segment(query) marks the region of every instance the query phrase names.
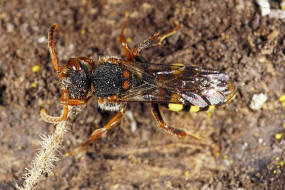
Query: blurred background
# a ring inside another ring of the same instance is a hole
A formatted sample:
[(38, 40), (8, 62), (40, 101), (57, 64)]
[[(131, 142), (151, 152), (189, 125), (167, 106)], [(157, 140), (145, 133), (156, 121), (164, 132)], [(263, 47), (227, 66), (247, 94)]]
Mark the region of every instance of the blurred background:
[[(120, 126), (115, 128), (106, 135), (89, 146), (86, 153), (63, 159), (56, 163), (53, 173), (44, 174), (36, 189), (100, 189), (104, 190), (163, 189), (204, 189), (285, 189), (284, 174), (285, 101), (283, 96), (285, 92), (285, 29), (284, 20), (261, 15), (259, 6), (255, 1), (217, 0), (160, 0), (154, 1), (118, 0), (38, 1), (26, 0), (0, 0), (0, 180), (0, 189), (15, 189), (15, 183), (23, 183), (23, 175), (40, 147), (41, 135), (53, 134), (55, 127), (42, 121), (39, 114), (41, 108), (46, 108), (50, 115), (59, 115), (61, 110), (59, 87), (47, 47), (47, 33), (50, 26), (55, 23), (59, 25), (55, 35), (55, 45), (58, 58), (61, 65), (70, 57), (86, 56), (97, 60), (99, 56), (108, 55), (124, 56), (118, 37), (122, 27), (126, 10), (130, 13), (129, 23), (126, 33), (127, 39), (131, 47), (159, 31), (169, 31), (175, 27), (174, 22), (180, 23), (182, 27), (178, 33), (166, 40), (162, 47), (153, 48), (144, 54), (148, 61), (152, 62), (193, 64), (221, 70), (231, 76), (237, 87), (237, 95), (231, 103), (212, 112), (188, 113), (171, 112), (162, 108), (166, 121), (171, 125), (201, 136), (218, 147), (221, 155), (216, 154), (208, 147), (202, 146), (189, 140), (185, 141), (169, 135), (156, 128), (156, 122), (152, 116), (149, 104), (135, 103), (130, 104), (128, 109), (134, 117), (134, 121), (125, 116)], [(103, 126), (115, 113), (106, 112), (98, 109), (96, 98), (92, 98), (86, 107), (74, 120), (62, 146), (61, 152), (65, 153), (86, 140), (94, 130)], [(281, 9), (280, 1), (269, 1), (271, 9)], [(136, 128), (129, 127), (135, 120)]]

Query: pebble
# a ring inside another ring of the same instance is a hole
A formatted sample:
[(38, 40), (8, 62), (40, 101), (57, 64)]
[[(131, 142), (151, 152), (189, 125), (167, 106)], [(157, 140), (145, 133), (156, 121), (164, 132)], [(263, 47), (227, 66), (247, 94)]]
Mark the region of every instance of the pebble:
[(7, 28), (7, 32), (13, 32), (15, 28), (13, 24), (9, 23), (7, 23), (6, 30)]
[(251, 109), (253, 110), (257, 110), (261, 109), (262, 105), (266, 102), (268, 98), (266, 94), (262, 93), (258, 94), (254, 94), (251, 101), (250, 106)]

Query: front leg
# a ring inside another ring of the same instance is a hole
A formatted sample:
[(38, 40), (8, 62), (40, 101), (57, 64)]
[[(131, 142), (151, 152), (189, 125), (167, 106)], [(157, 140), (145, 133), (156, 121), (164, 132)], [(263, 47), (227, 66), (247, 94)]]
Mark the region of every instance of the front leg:
[(137, 45), (136, 46), (133, 50), (132, 53), (133, 56), (135, 57), (139, 56), (144, 49), (147, 49), (151, 47), (160, 46), (162, 43), (162, 41), (169, 37), (173, 35), (180, 29), (180, 25), (177, 24), (176, 28), (167, 33), (162, 35), (158, 32), (159, 33), (156, 33), (148, 39), (145, 40), (141, 43)]
[(45, 109), (41, 109), (40, 114), (41, 117), (45, 122), (50, 123), (58, 123), (63, 121), (67, 119), (68, 114), (69, 110), (68, 105), (63, 105), (63, 108), (61, 116), (58, 117), (54, 116), (48, 115)]
[(105, 133), (116, 126), (120, 123), (123, 115), (124, 115), (126, 108), (126, 106), (123, 106), (123, 108), (121, 108), (120, 112), (115, 115), (103, 128), (95, 129), (97, 130), (93, 131), (91, 137), (85, 142), (80, 145), (70, 152), (66, 153), (65, 156), (71, 156), (77, 153), (78, 153), (86, 148), (86, 146), (87, 146), (96, 140), (100, 137)]
[(45, 122), (52, 123), (58, 123), (63, 121), (67, 119), (69, 111), (69, 106), (76, 106), (83, 105), (87, 103), (88, 99), (81, 99), (83, 100), (75, 99), (69, 99), (68, 95), (68, 91), (66, 90), (62, 90), (61, 93), (61, 103), (63, 106), (63, 107), (62, 113), (60, 117), (48, 115), (45, 109), (41, 109), (40, 113), (41, 117)]

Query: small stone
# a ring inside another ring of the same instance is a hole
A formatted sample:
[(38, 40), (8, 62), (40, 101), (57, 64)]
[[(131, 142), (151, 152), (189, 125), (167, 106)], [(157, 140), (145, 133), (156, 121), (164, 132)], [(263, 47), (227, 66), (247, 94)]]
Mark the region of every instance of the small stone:
[(44, 36), (43, 36), (38, 39), (38, 43), (46, 43), (48, 39)]
[(268, 1), (269, 0), (257, 0), (257, 3), (260, 7), (262, 17), (263, 16), (269, 15), (270, 13), (270, 5)]
[(7, 30), (7, 32), (13, 32), (15, 28), (13, 24), (9, 23), (8, 23), (6, 28)]
[(266, 94), (262, 93), (258, 94), (254, 94), (250, 104), (250, 108), (253, 110), (257, 110), (261, 109), (261, 108), (265, 102), (266, 102), (268, 98)]

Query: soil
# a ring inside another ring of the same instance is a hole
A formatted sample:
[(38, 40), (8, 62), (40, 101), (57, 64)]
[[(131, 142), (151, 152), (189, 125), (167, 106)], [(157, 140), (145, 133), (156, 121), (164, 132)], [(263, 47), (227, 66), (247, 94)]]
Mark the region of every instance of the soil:
[[(212, 113), (202, 112), (192, 114), (173, 112), (163, 109), (164, 116), (169, 125), (185, 129), (204, 138), (219, 148), (220, 156), (209, 147), (190, 140), (183, 140), (167, 134), (156, 128), (156, 123), (151, 114), (150, 104), (131, 103), (127, 109), (133, 113), (137, 126), (136, 130), (131, 130), (129, 117), (124, 117), (120, 127), (115, 128), (102, 138), (89, 146), (86, 153), (63, 159), (56, 163), (52, 173), (43, 175), (35, 189), (96, 189), (107, 190), (159, 189), (224, 190), (269, 189), (280, 190), (285, 189), (284, 172), (285, 124), (285, 111), (278, 99), (285, 91), (285, 27), (284, 20), (262, 17), (255, 1), (219, 0), (195, 0), (191, 1), (173, 0), (150, 1), (110, 0), (93, 1), (85, 0), (76, 1), (14, 0), (8, 1), (0, 0), (0, 154), (0, 189), (15, 189), (15, 183), (22, 184), (25, 168), (30, 168), (32, 161), (40, 147), (41, 136), (51, 134), (55, 130), (54, 126), (42, 121), (39, 114), (41, 108), (46, 108), (50, 115), (59, 115), (61, 110), (59, 87), (47, 47), (47, 31), (52, 24), (58, 23), (55, 41), (57, 54), (61, 64), (69, 58), (83, 56), (97, 60), (100, 55), (115, 55), (124, 57), (124, 53), (118, 41), (118, 37), (124, 21), (124, 13), (129, 10), (130, 18), (126, 35), (132, 47), (157, 31), (167, 31), (175, 27), (174, 22), (180, 23), (182, 27), (178, 33), (166, 40), (162, 47), (150, 49), (145, 55), (149, 61), (158, 61), (168, 64), (178, 62), (222, 70), (231, 76), (238, 90), (235, 99), (227, 105), (216, 110)], [(61, 149), (62, 154), (69, 151), (87, 139), (95, 129), (102, 127), (115, 113), (99, 110), (95, 96), (73, 121)], [(252, 110), (250, 106), (253, 95), (264, 93), (268, 98), (259, 110)], [(272, 6), (278, 7), (278, 1), (271, 1)]]

